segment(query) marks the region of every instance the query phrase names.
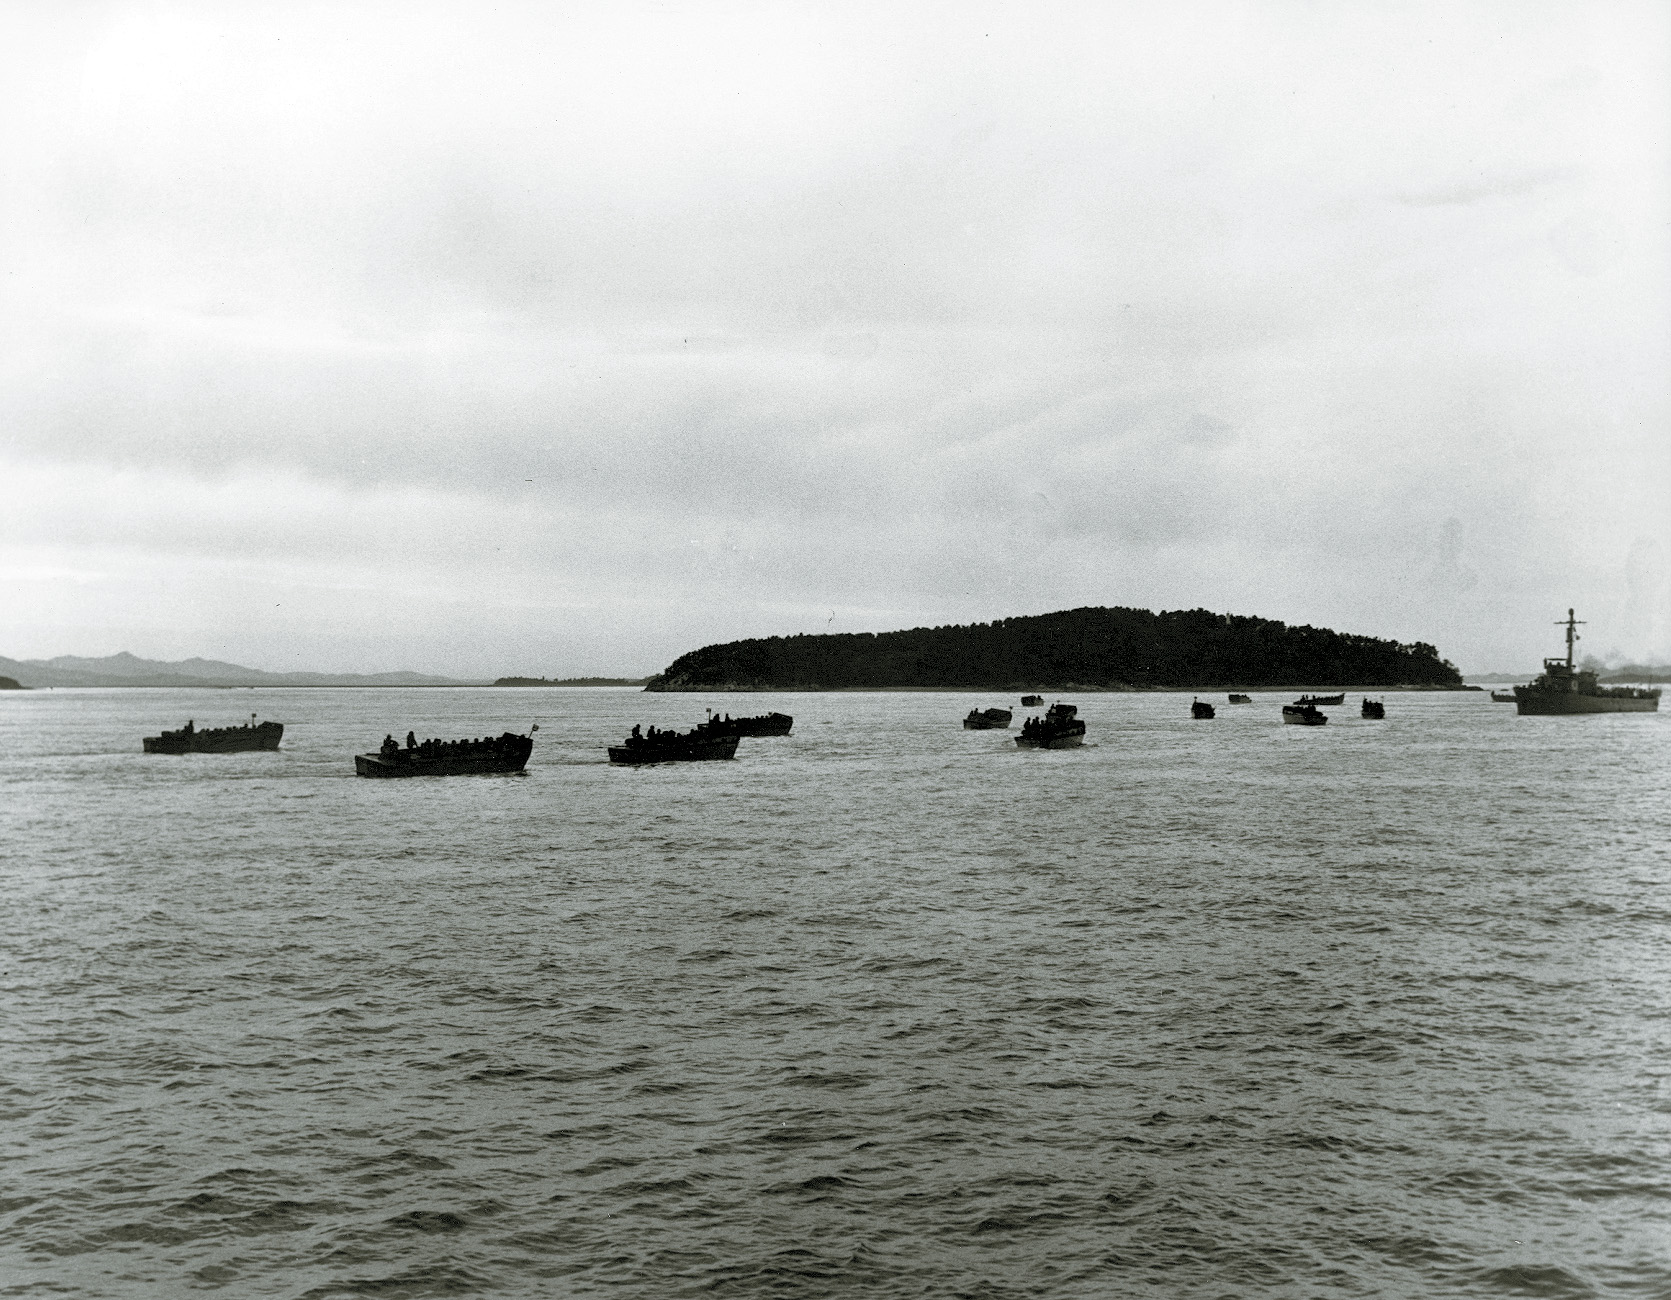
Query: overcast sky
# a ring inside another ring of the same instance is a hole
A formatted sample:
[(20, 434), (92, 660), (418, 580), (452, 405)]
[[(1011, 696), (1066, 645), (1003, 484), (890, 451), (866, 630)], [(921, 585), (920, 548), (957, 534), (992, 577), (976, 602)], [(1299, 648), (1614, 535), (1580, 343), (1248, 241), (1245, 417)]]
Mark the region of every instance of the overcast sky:
[(698, 645), (756, 635), (962, 622), (1090, 604), (1233, 611), (1435, 644), (1464, 670), (1521, 669), (1562, 648), (1554, 620), (1576, 605), (1594, 654), (1671, 657), (1671, 7), (1656, 2), (1039, 4), (234, 3), (5, 3), (0, 22), (0, 655), (204, 655), (272, 669), (641, 674)]

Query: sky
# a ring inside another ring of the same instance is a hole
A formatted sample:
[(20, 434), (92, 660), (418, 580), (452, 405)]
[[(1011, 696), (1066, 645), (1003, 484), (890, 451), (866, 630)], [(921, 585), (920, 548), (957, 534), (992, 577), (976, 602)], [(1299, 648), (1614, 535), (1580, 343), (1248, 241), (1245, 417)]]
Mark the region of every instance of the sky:
[(960, 623), (1088, 605), (1212, 609), (1432, 644), (1466, 672), (1521, 671), (1564, 648), (1555, 621), (1576, 606), (1591, 655), (1671, 662), (1671, 6), (1602, 0), (1344, 4), (1289, 0), (1110, 3), (262, 3), (0, 3), (0, 655), (207, 656), (274, 670), (644, 675), (697, 646), (751, 636)]

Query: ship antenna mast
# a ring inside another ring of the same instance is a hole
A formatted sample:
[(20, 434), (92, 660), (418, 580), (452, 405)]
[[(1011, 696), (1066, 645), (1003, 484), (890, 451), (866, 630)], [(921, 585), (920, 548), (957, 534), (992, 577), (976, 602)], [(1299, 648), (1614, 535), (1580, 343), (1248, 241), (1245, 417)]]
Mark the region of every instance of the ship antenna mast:
[(1577, 640), (1581, 639), (1576, 632), (1576, 627), (1587, 622), (1574, 619), (1574, 610), (1569, 607), (1568, 620), (1558, 621), (1556, 625), (1567, 627), (1567, 666), (1570, 671), (1574, 666), (1574, 644)]

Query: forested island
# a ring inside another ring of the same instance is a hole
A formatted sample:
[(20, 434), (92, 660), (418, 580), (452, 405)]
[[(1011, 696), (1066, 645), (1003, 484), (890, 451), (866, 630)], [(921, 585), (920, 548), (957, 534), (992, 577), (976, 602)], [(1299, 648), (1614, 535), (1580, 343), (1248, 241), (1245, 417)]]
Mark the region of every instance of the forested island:
[(1127, 608), (1089, 607), (965, 626), (947, 626), (880, 633), (805, 635), (746, 640), (706, 647), (681, 656), (644, 686), (649, 691), (888, 689), (1099, 690), (1282, 688), (1330, 685), (1465, 690), (1459, 671), (1430, 645), (1395, 641), (1206, 610), (1156, 612)]

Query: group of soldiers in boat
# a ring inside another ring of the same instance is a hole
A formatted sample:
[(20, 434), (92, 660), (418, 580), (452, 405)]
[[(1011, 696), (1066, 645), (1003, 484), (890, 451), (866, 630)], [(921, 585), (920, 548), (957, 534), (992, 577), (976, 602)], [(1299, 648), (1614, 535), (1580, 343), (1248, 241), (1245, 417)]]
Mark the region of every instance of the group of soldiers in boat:
[(719, 719), (710, 719), (697, 725), (689, 732), (658, 728), (652, 724), (646, 732), (636, 723), (623, 743), (628, 749), (655, 748), (670, 748), (689, 744), (694, 740), (712, 739), (731, 733), (719, 730)]
[(404, 748), (390, 735), (386, 735), (378, 754), (385, 760), (398, 760), (402, 758), (429, 759), (454, 758), (473, 756), (498, 756), (508, 753), (515, 747), (514, 743), (527, 739), (507, 732), (498, 737), (491, 737), (448, 741), (436, 739), (417, 740), (414, 732), (409, 731)]

